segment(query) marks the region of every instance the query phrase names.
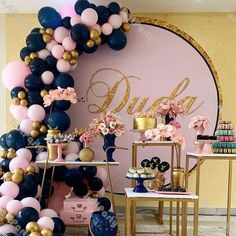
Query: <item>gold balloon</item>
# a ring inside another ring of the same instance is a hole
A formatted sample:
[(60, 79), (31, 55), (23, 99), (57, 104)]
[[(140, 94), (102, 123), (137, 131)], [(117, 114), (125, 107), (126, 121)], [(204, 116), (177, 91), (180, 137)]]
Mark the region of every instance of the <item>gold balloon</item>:
[(46, 31), (46, 33), (52, 36), (53, 36), (54, 32), (55, 31), (51, 28), (47, 28)]
[(94, 47), (95, 43), (94, 41), (90, 39), (91, 40), (86, 41), (88, 42), (86, 43), (87, 47), (91, 48)]
[(125, 33), (126, 32), (130, 31), (131, 27), (132, 26), (128, 23), (126, 22), (122, 24), (122, 29)]
[(7, 158), (11, 160), (12, 159), (15, 157), (16, 157), (16, 153), (11, 151), (7, 153)]
[(30, 58), (33, 59), (37, 58), (38, 57), (37, 53), (33, 52), (30, 53)]
[(7, 209), (3, 208), (0, 208), (0, 217), (5, 217), (6, 216), (8, 212), (7, 213)]
[(1, 158), (5, 159), (7, 156), (8, 152), (6, 150), (2, 150), (0, 154)]
[(34, 174), (36, 172), (36, 168), (33, 166), (31, 165), (27, 167), (26, 171), (27, 173)]
[(91, 198), (99, 198), (99, 193), (97, 192), (92, 192), (90, 195)]
[(38, 129), (36, 130), (40, 129), (41, 125), (40, 122), (36, 121), (34, 121), (32, 125), (34, 129)]
[(3, 175), (3, 179), (6, 181), (11, 181), (12, 179), (12, 173), (11, 172), (7, 172)]
[(46, 134), (47, 132), (47, 127), (44, 125), (41, 126), (39, 131), (43, 134)]
[(99, 30), (93, 29), (90, 31), (90, 38), (93, 40), (95, 40), (99, 38), (100, 36), (99, 32), (97, 31)]
[(20, 91), (18, 94), (18, 98), (20, 99), (24, 99), (26, 97), (26, 93), (24, 91)]
[(31, 132), (31, 136), (34, 138), (38, 137), (40, 134), (41, 133), (37, 130), (32, 130)]
[(5, 217), (2, 217), (1, 215), (0, 220), (0, 226), (4, 225), (5, 223)]
[(20, 102), (20, 105), (25, 106), (29, 105), (28, 104), (28, 101), (26, 99), (22, 99)]
[(46, 90), (42, 90), (40, 93), (41, 97), (43, 97), (48, 94), (48, 91)]
[(74, 59), (73, 59), (69, 61), (70, 65), (76, 65), (77, 61)]
[(63, 57), (64, 60), (69, 61), (72, 59), (72, 56), (70, 52), (64, 52)]
[(15, 105), (19, 105), (20, 103), (20, 99), (18, 97), (14, 97), (16, 98), (13, 98), (13, 104)]
[(30, 233), (33, 232), (39, 232), (39, 227), (37, 223), (32, 221), (33, 222), (29, 222), (26, 226), (26, 232)]
[(39, 34), (45, 34), (46, 32), (47, 31), (43, 28), (42, 29), (41, 28), (39, 32), (41, 33)]
[(41, 231), (41, 235), (44, 236), (52, 236), (53, 234), (52, 230), (51, 230), (47, 228), (48, 229), (44, 229)]
[(19, 173), (18, 174), (24, 175), (24, 170), (21, 168), (16, 168), (13, 172), (13, 174)]
[(13, 148), (9, 148), (8, 151), (9, 152), (15, 152), (17, 151)]
[(18, 173), (14, 173), (12, 176), (12, 181), (17, 184), (23, 183), (22, 182), (24, 178), (23, 175)]
[(52, 36), (48, 34), (44, 34), (43, 37), (43, 41), (46, 43), (50, 42), (52, 38)]
[(1, 167), (0, 169), (0, 177), (2, 177), (4, 173)]
[(11, 224), (15, 218), (15, 215), (11, 213), (9, 213), (5, 216), (6, 222), (6, 223)]
[(24, 59), (25, 64), (28, 65), (29, 65), (32, 59), (31, 60), (30, 56), (26, 56)]
[(95, 44), (98, 45), (100, 45), (102, 41), (100, 36), (99, 38), (95, 40)]
[(79, 52), (76, 50), (72, 50), (71, 53), (73, 59), (78, 59), (79, 55)]
[(41, 233), (37, 232), (33, 232), (28, 235), (30, 236), (42, 236)]

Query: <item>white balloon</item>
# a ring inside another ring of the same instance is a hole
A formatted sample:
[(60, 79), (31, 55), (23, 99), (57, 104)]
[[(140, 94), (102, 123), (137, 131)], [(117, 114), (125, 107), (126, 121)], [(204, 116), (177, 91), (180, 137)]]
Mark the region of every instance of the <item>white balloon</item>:
[(67, 146), (66, 148), (63, 152), (64, 155), (67, 155), (71, 153), (78, 153), (79, 151), (79, 146), (77, 142), (70, 142)]

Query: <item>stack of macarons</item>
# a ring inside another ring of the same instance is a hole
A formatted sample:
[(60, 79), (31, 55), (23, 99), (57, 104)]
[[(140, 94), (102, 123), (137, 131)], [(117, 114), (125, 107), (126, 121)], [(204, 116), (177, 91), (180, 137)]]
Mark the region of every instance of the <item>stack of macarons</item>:
[(233, 124), (229, 121), (220, 121), (219, 123), (216, 131), (215, 134), (217, 136), (217, 140), (220, 142), (214, 143), (212, 144), (213, 152), (216, 153), (236, 154), (236, 138)]

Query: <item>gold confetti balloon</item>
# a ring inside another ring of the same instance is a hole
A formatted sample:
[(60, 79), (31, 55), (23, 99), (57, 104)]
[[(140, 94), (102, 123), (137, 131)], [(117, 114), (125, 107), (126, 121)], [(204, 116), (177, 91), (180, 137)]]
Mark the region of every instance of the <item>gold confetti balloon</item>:
[(5, 217), (7, 214), (8, 213), (6, 209), (4, 208), (0, 208), (0, 217)]
[(0, 226), (4, 225), (5, 223), (5, 217), (0, 216)]
[(15, 218), (15, 215), (11, 213), (8, 213), (5, 217), (6, 223), (11, 224)]

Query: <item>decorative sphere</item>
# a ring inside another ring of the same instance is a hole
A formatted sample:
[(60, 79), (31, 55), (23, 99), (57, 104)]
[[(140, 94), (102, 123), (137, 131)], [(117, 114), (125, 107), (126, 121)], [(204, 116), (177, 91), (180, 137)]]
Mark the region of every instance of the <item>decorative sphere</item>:
[(37, 223), (32, 221), (33, 222), (29, 222), (26, 226), (26, 231), (29, 233), (35, 232), (39, 232), (39, 227)]

